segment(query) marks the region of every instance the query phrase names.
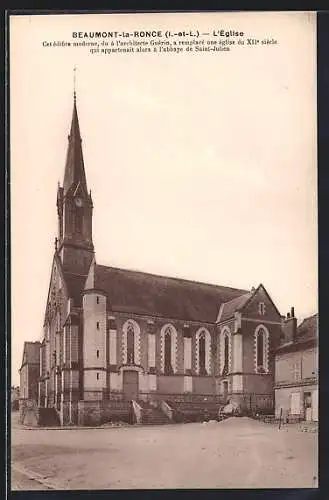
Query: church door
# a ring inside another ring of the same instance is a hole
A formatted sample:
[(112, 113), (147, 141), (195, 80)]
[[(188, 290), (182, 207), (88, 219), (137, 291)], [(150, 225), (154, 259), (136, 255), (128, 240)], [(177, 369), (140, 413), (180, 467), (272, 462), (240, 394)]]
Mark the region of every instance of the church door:
[(134, 399), (134, 400), (138, 399), (138, 371), (134, 371), (130, 370), (132, 371), (124, 371), (123, 374), (123, 391), (125, 400), (130, 400)]

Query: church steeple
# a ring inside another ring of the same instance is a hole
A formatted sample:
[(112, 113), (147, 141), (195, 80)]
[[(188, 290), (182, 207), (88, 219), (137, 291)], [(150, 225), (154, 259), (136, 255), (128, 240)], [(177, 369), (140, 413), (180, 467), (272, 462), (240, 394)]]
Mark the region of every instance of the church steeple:
[(67, 152), (63, 187), (64, 191), (64, 195), (66, 195), (70, 189), (75, 189), (79, 183), (85, 193), (88, 193), (84, 164), (80, 131), (75, 92), (74, 93), (74, 98), (73, 111), (70, 132), (68, 139), (69, 142)]
[(87, 274), (93, 256), (94, 250), (92, 238), (92, 219), (93, 205), (91, 195), (88, 191), (85, 172), (77, 107), (75, 88), (74, 90), (73, 109), (66, 159), (63, 187), (58, 186), (57, 201), (58, 223), (58, 238), (57, 251), (61, 259), (64, 270), (76, 274)]

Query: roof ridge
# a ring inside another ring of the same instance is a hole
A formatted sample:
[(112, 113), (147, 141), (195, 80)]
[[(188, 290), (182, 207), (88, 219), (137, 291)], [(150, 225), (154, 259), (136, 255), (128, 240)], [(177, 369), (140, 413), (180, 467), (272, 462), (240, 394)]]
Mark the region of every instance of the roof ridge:
[(303, 322), (309, 320), (319, 315), (317, 314), (319, 313), (315, 313), (311, 315), (306, 317), (301, 321)]
[(159, 278), (163, 278), (182, 282), (183, 281), (188, 283), (192, 283), (217, 288), (222, 288), (239, 291), (244, 292), (240, 295), (250, 293), (246, 290), (229, 286), (221, 285), (217, 285), (213, 283), (202, 282), (202, 281), (191, 280), (184, 278), (169, 276), (167, 276), (160, 274), (151, 273), (134, 269), (122, 268), (104, 265), (105, 264), (96, 264), (96, 267), (100, 267), (108, 269), (136, 273)]
[(244, 296), (252, 294), (254, 292), (249, 291), (247, 292), (242, 294), (238, 296), (231, 299), (230, 300), (223, 303), (224, 307), (228, 304), (239, 299)]

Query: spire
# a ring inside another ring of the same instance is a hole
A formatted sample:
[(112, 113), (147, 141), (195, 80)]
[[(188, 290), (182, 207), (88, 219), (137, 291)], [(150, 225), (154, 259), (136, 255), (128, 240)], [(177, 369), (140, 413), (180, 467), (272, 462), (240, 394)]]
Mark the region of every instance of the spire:
[(74, 103), (76, 103), (76, 67), (74, 67), (73, 73), (74, 71), (73, 78), (73, 83), (74, 93), (73, 91), (74, 99)]
[(82, 149), (80, 131), (76, 100), (75, 73), (76, 67), (74, 73), (73, 111), (71, 125), (70, 134), (68, 138), (69, 141), (66, 160), (64, 180), (63, 187), (64, 191), (64, 195), (66, 195), (70, 188), (75, 189), (79, 184), (86, 194), (88, 193), (85, 173)]

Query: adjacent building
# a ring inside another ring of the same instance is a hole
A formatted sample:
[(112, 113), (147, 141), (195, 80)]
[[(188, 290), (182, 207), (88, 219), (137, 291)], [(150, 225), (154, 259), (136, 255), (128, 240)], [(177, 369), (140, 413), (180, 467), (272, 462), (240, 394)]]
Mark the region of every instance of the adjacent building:
[(20, 390), (19, 386), (12, 386), (11, 389), (11, 409), (14, 410), (18, 410), (19, 408)]
[(21, 367), (19, 371), (20, 375), (20, 399), (27, 399), (31, 400), (38, 401), (38, 385), (40, 370), (40, 342), (36, 341), (37, 342), (25, 342), (23, 349), (22, 363)]
[(281, 411), (284, 417), (296, 418), (301, 420), (314, 421), (318, 421), (318, 314), (307, 318), (297, 327), (297, 320), (292, 309), (291, 313), (284, 323), (281, 344), (276, 352), (275, 361), (275, 412), (278, 417)]

